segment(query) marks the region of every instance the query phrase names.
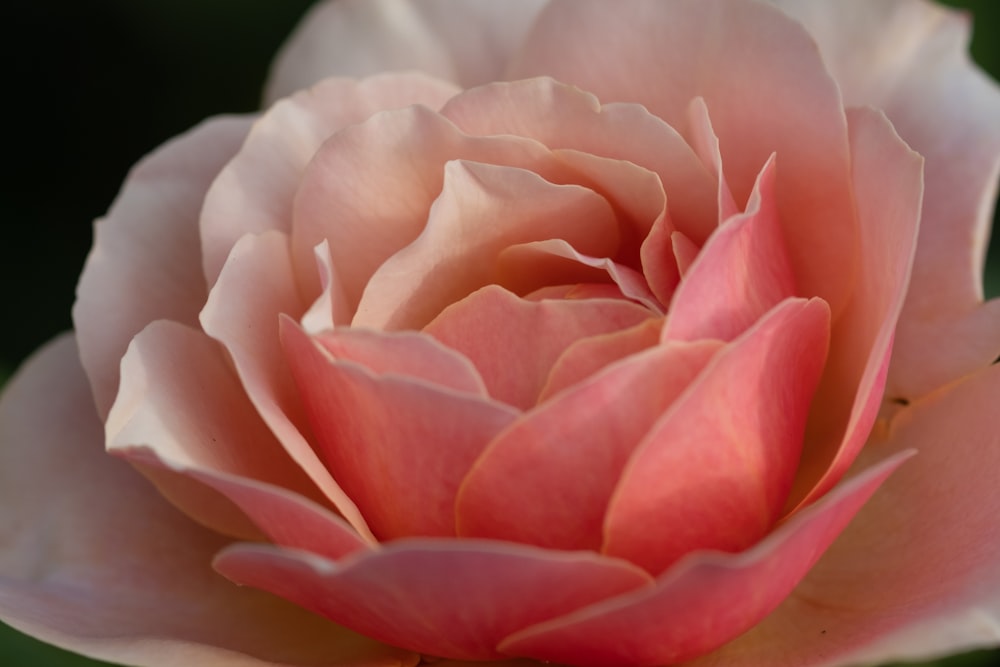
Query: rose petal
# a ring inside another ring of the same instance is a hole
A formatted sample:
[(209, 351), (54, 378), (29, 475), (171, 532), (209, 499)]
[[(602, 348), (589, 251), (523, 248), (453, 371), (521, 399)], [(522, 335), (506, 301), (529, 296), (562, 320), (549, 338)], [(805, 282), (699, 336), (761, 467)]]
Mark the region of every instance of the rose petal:
[(312, 334), (331, 329), (339, 325), (349, 325), (351, 318), (347, 300), (334, 265), (328, 241), (324, 239), (314, 250), (316, 258), (316, 265), (320, 281), (321, 292), (302, 316), (300, 323), (305, 330)]
[(769, 663), (777, 650), (790, 666), (813, 667), (919, 659), (997, 644), (1000, 609), (1000, 573), (997, 569), (999, 498), (996, 492), (996, 471), (1000, 465), (1000, 412), (995, 408), (1000, 391), (1000, 364), (914, 402), (878, 428), (866, 449), (859, 464), (908, 448), (915, 448), (919, 453), (890, 479), (784, 604), (758, 627), (704, 662), (706, 666), (751, 667)]
[(883, 115), (868, 108), (849, 111), (855, 190), (861, 232), (857, 289), (833, 332), (830, 360), (810, 418), (806, 447), (790, 503), (809, 503), (830, 489), (845, 472), (864, 445), (882, 399), (888, 361), (893, 350), (894, 326), (906, 293), (917, 238), (922, 190), (922, 159), (901, 141)]
[(688, 117), (692, 146), (706, 167), (718, 182), (717, 191), (718, 222), (721, 224), (740, 211), (725, 179), (719, 140), (711, 123), (710, 115), (704, 98), (697, 97), (692, 100), (688, 110)]
[(488, 285), (446, 309), (423, 331), (471, 360), (484, 380), (491, 396), (496, 400), (525, 409), (535, 404), (552, 366), (566, 348), (579, 339), (628, 328), (648, 318), (651, 313), (630, 301), (607, 299), (579, 299), (528, 301), (494, 285)]
[[(604, 2), (595, 0), (555, 0), (544, 8), (507, 74), (512, 79), (544, 74), (589, 91), (604, 101), (639, 102), (675, 128), (685, 132), (690, 101), (699, 96), (705, 100), (721, 148), (726, 178), (738, 206), (748, 199), (759, 170), (773, 152), (781, 157), (781, 174), (775, 187), (792, 265), (802, 294), (817, 295), (830, 302), (833, 314), (839, 314), (852, 287), (857, 235), (848, 177), (850, 166), (845, 118), (837, 86), (826, 71), (814, 42), (801, 26), (768, 5), (740, 0), (651, 0), (623, 3), (611, 13)], [(677, 227), (688, 234), (675, 216)], [(689, 234), (698, 243), (703, 238)]]
[(418, 74), (384, 74), (359, 81), (348, 79), (333, 79), (324, 81), (275, 104), (255, 123), (239, 152), (218, 174), (206, 196), (201, 218), (202, 262), (209, 285), (214, 284), (232, 247), (246, 233), (258, 234), (272, 230), (290, 233), (293, 199), (304, 170), (324, 140), (345, 126), (360, 122), (380, 111), (422, 104), (436, 109), (459, 90), (455, 86)]
[[(761, 621), (786, 596), (886, 478), (913, 452), (890, 458), (858, 475), (788, 523), (752, 550), (739, 554), (699, 553), (661, 576), (654, 587), (641, 589), (515, 633), (498, 646), (502, 653), (587, 667), (676, 664), (698, 656), (734, 638)], [(774, 664), (775, 656), (783, 655), (780, 643), (761, 662), (744, 664)]]
[(377, 376), (353, 362), (335, 360), (287, 318), (281, 324), (286, 357), (296, 381), (319, 450), (332, 474), (359, 508), (376, 536), (383, 540), (412, 535), (454, 535), (454, 500), (459, 484), (489, 441), (517, 416), (516, 410), (470, 393), (460, 393), (438, 385), (391, 374)]
[(208, 568), (211, 557), (226, 541), (198, 526), (167, 504), (141, 476), (120, 460), (104, 454), (102, 429), (72, 339), (65, 337), (40, 351), (9, 383), (0, 402), (0, 516), (0, 616), (4, 621), (45, 641), (104, 660), (155, 667), (196, 664), (242, 667), (270, 665), (412, 665), (405, 652), (375, 643), (270, 596), (232, 586)]
[(463, 88), (499, 79), (513, 49), (517, 47), (542, 4), (542, 0), (508, 0), (501, 4), (488, 0), (468, 0), (458, 3), (447, 0), (424, 0), (418, 3), (405, 0), (337, 0), (318, 4), (306, 16), (278, 56), (273, 66), (265, 98), (270, 102), (332, 75), (363, 77), (391, 70), (419, 70), (459, 83)]
[(374, 540), (355, 504), (336, 483), (303, 436), (308, 426), (292, 377), (284, 358), (279, 337), (279, 318), (283, 313), (296, 318), (303, 313), (304, 307), (295, 285), (287, 237), (279, 232), (271, 231), (258, 236), (249, 235), (241, 239), (231, 252), (200, 316), (205, 332), (220, 342), (228, 352), (242, 384), (256, 411), (282, 444), (290, 458), (295, 461), (358, 533), (370, 540)]
[(340, 619), (365, 635), (427, 654), (452, 658), (485, 660), (503, 657), (495, 647), (509, 633), (611, 596), (649, 584), (649, 576), (627, 563), (586, 552), (564, 553), (499, 542), (418, 539), (398, 541), (366, 556), (335, 562), (308, 554), (258, 545), (236, 545), (222, 552), (215, 562), (216, 569), (235, 581), (268, 590), (331, 619)]
[(774, 191), (777, 174), (776, 162), (773, 155), (761, 172), (745, 213), (731, 218), (712, 236), (695, 261), (674, 295), (662, 334), (664, 340), (696, 340), (702, 338), (712, 338), (729, 341), (740, 335), (768, 311), (784, 299), (796, 294), (795, 283), (782, 234)]
[(600, 550), (602, 539), (602, 526), (606, 508), (629, 456), (655, 423), (722, 345), (714, 341), (689, 344), (672, 342), (631, 357), (603, 371), (526, 414), (500, 434), (481, 455), (461, 485), (456, 503), (457, 530), (462, 537), (486, 537), (532, 544), (548, 548)]
[(822, 300), (788, 299), (721, 352), (654, 427), (632, 455), (609, 504), (606, 515), (604, 552), (639, 564), (652, 572), (659, 572), (690, 551), (701, 549), (737, 551), (747, 548), (770, 530), (784, 505), (796, 471), (809, 406), (825, 362), (829, 335), (829, 310)]
[(925, 158), (925, 191), (920, 234), (911, 285), (898, 325), (887, 390), (891, 396), (916, 397), (993, 362), (1000, 352), (1000, 300), (983, 304), (982, 276), (1000, 169), (1000, 88), (969, 61), (970, 16), (933, 3), (892, 0), (875, 3), (853, 0), (839, 7), (815, 0), (779, 2), (780, 7), (811, 29), (849, 105), (871, 105), (884, 111), (903, 140)]
[(188, 324), (197, 323), (197, 313), (207, 294), (198, 263), (200, 248), (197, 224), (201, 203), (212, 179), (238, 149), (251, 123), (242, 117), (211, 120), (160, 148), (135, 166), (106, 218), (95, 224), (95, 240), (78, 285), (73, 317), (83, 361), (100, 415), (107, 415), (118, 389), (118, 364), (132, 337), (151, 321), (165, 318)]

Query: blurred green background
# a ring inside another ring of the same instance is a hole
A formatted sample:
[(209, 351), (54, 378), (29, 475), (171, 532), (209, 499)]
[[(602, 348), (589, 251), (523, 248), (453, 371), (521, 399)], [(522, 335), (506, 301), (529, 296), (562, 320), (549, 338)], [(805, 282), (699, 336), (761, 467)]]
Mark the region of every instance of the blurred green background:
[[(36, 3), (12, 3), (3, 12), (7, 38), (0, 41), (5, 66), (6, 174), (0, 181), (0, 212), (4, 220), (0, 256), (0, 305), (4, 314), (0, 334), (0, 383), (33, 350), (56, 333), (71, 328), (69, 314), (77, 278), (90, 243), (92, 220), (105, 213), (130, 166), (145, 153), (206, 117), (220, 113), (256, 110), (270, 59), (312, 0), (48, 0)], [(82, 667), (102, 664), (42, 645), (0, 624), (0, 667)], [(952, 0), (946, 3), (971, 11), (977, 21), (972, 54), (981, 65), (1000, 80), (1000, 0)], [(925, 664), (967, 667), (1000, 664), (1000, 652), (981, 652)], [(1000, 242), (993, 238), (986, 292), (1000, 295)]]

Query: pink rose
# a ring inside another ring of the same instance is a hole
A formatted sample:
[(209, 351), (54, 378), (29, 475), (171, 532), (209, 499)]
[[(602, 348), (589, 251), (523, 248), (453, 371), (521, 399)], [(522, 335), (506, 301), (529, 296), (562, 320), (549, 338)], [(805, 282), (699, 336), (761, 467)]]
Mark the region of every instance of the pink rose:
[(78, 289), (74, 332), (45, 348), (12, 380), (0, 404), (0, 617), (25, 632), (93, 656), (140, 665), (415, 665), (419, 656), (471, 660), (525, 658), (577, 665), (835, 665), (946, 652), (995, 642), (1000, 584), (997, 468), (1000, 464), (1000, 305), (983, 302), (979, 280), (1000, 164), (1000, 91), (967, 62), (967, 20), (923, 0), (711, 0), (496, 2), (342, 0), (318, 5), (277, 60), (268, 94), (275, 102), (257, 118), (215, 118), (163, 147), (134, 169), (97, 235)]

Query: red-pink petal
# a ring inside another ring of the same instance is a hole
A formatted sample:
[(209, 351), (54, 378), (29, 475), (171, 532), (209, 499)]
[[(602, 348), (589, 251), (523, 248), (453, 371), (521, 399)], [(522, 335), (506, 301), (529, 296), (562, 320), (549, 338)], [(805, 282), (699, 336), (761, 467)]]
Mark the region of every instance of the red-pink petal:
[(535, 404), (552, 366), (567, 347), (579, 339), (628, 328), (650, 317), (649, 310), (625, 300), (605, 299), (525, 300), (493, 284), (481, 289), (449, 307), (423, 331), (472, 360), (494, 399), (524, 409)]
[[(681, 132), (686, 131), (689, 102), (699, 96), (704, 99), (720, 144), (726, 180), (738, 205), (747, 201), (759, 170), (773, 152), (779, 155), (782, 171), (775, 188), (790, 257), (801, 293), (826, 298), (835, 314), (840, 312), (851, 289), (857, 237), (849, 180), (850, 165), (845, 118), (838, 88), (826, 70), (814, 42), (803, 27), (764, 3), (735, 0), (649, 0), (620, 3), (612, 13), (601, 0), (556, 0), (545, 6), (507, 75), (512, 79), (544, 74), (592, 92), (603, 101), (638, 102)], [(684, 228), (676, 215), (673, 223), (699, 244), (703, 239)]]
[(371, 535), (355, 504), (334, 481), (303, 435), (308, 426), (291, 374), (286, 364), (279, 339), (279, 318), (283, 314), (298, 318), (305, 309), (295, 284), (287, 236), (272, 230), (258, 236), (248, 235), (240, 240), (230, 254), (201, 314), (201, 322), (205, 331), (223, 345), (229, 354), (243, 387), (259, 415), (282, 444), (289, 457), (294, 460), (344, 517), (362, 535), (371, 539)]
[(413, 664), (408, 654), (357, 635), (269, 595), (231, 585), (210, 569), (211, 557), (228, 541), (192, 522), (164, 501), (144, 478), (124, 462), (104, 453), (102, 429), (72, 339), (66, 337), (40, 351), (8, 384), (0, 401), (0, 570), (0, 619), (45, 641), (103, 660), (154, 667), (173, 667), (179, 664), (208, 664), (221, 667), (258, 667), (263, 664), (314, 666), (318, 664), (383, 667)]
[(207, 194), (201, 218), (202, 259), (205, 275), (210, 286), (215, 282), (232, 247), (245, 234), (259, 234), (273, 230), (287, 233), (291, 232), (293, 199), (304, 170), (324, 140), (345, 126), (363, 121), (379, 111), (421, 104), (436, 108), (459, 91), (453, 85), (415, 73), (402, 74), (385, 74), (358, 81), (351, 79), (330, 79), (272, 105), (254, 125), (241, 148), (229, 164), (222, 168)]
[(499, 435), (476, 462), (462, 484), (456, 503), (457, 531), (464, 537), (485, 537), (527, 543), (550, 548), (599, 550), (602, 542), (602, 526), (607, 505), (630, 454), (657, 421), (721, 346), (715, 340), (690, 344), (672, 342), (631, 357), (563, 393), (525, 415)]
[(513, 632), (595, 602), (650, 584), (648, 576), (628, 563), (585, 552), (566, 553), (491, 541), (414, 539), (395, 542), (378, 551), (336, 563), (307, 553), (256, 545), (236, 545), (222, 552), (215, 562), (216, 569), (234, 581), (268, 590), (377, 640), (430, 655), (453, 658), (487, 660), (502, 657), (495, 646)]
[(500, 4), (492, 0), (464, 0), (458, 4), (450, 0), (424, 0), (418, 3), (394, 0), (336, 0), (317, 4), (307, 15), (275, 60), (265, 98), (270, 101), (307, 87), (331, 75), (363, 77), (391, 70), (417, 70), (454, 81), (465, 87), (482, 84), (500, 78), (511, 54), (517, 47), (542, 4), (542, 0), (507, 0)]
[(777, 167), (773, 155), (761, 172), (746, 213), (731, 218), (712, 236), (695, 261), (674, 295), (662, 334), (664, 339), (689, 340), (712, 338), (729, 341), (740, 335), (763, 315), (782, 300), (795, 294), (795, 283), (784, 241), (774, 194)]
[(216, 174), (238, 149), (250, 125), (250, 119), (214, 119), (163, 146), (135, 166), (107, 216), (95, 225), (95, 241), (80, 279), (73, 314), (83, 364), (91, 383), (94, 399), (103, 417), (110, 408), (118, 388), (118, 365), (132, 337), (154, 319), (168, 319), (194, 325), (207, 293), (199, 265), (198, 217), (205, 193)]
[(606, 518), (604, 552), (639, 564), (653, 572), (659, 572), (687, 553), (699, 549), (737, 551), (747, 548), (770, 530), (784, 505), (797, 467), (808, 410), (825, 361), (829, 336), (829, 309), (821, 300), (790, 299), (782, 303), (740, 338), (718, 354), (700, 377), (658, 422), (632, 456), (609, 505)]
[(454, 535), (454, 500), (458, 486), (477, 457), (495, 435), (518, 415), (509, 407), (472, 394), (456, 392), (445, 387), (395, 375), (376, 376), (354, 362), (335, 360), (287, 318), (281, 323), (286, 358), (294, 376), (318, 449), (332, 474), (357, 505), (376, 536), (381, 540), (414, 535)]
[[(517, 633), (500, 644), (500, 651), (506, 654), (587, 667), (672, 665), (695, 658), (725, 643), (757, 624), (785, 598), (879, 486), (912, 452), (898, 455), (862, 473), (781, 528), (754, 549), (741, 554), (702, 553), (691, 557), (658, 579), (655, 586), (638, 590)], [(783, 642), (778, 642), (761, 662), (740, 664), (766, 665), (781, 664)]]
[(585, 254), (600, 256), (614, 256), (619, 248), (620, 234), (616, 217), (608, 202), (591, 190), (575, 185), (554, 185), (529, 170), (463, 161), (451, 161), (446, 164), (443, 189), (430, 211), (427, 225), (418, 238), (390, 258), (375, 271), (365, 288), (352, 325), (382, 329), (420, 329), (446, 307), (496, 279), (496, 261), (501, 251), (512, 245), (561, 237)]
[[(817, 395), (816, 408), (810, 418), (807, 442), (792, 501), (810, 502), (829, 490), (846, 471), (864, 445), (883, 398), (887, 366), (893, 347), (894, 328), (906, 293), (917, 238), (922, 190), (922, 159), (900, 140), (882, 113), (868, 108), (849, 111), (854, 181), (861, 236), (857, 287), (851, 300), (834, 328), (828, 367)], [(889, 395), (884, 397), (889, 402), (903, 397)]]

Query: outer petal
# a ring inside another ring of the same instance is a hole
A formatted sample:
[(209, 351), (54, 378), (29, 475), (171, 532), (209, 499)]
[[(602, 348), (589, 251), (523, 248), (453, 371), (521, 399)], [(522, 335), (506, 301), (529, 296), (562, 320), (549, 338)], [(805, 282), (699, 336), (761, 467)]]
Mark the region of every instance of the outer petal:
[(83, 364), (91, 383), (95, 402), (101, 415), (106, 415), (115, 397), (118, 384), (118, 365), (132, 337), (154, 319), (170, 319), (187, 324), (197, 324), (197, 313), (206, 299), (206, 286), (199, 267), (200, 247), (197, 221), (205, 193), (220, 168), (236, 153), (250, 126), (250, 119), (225, 118), (210, 121), (159, 148), (134, 168), (106, 218), (95, 224), (95, 241), (79, 283), (73, 313)]
[(210, 571), (209, 560), (226, 543), (219, 536), (199, 527), (167, 504), (141, 476), (121, 461), (102, 452), (103, 433), (71, 338), (64, 338), (39, 352), (7, 386), (0, 406), (0, 544), (0, 616), (6, 622), (41, 639), (101, 659), (150, 667), (182, 667), (193, 664), (244, 667), (275, 665), (413, 665), (405, 654), (350, 633), (274, 598), (232, 586)]
[(851, 198), (846, 124), (838, 88), (826, 71), (815, 44), (803, 28), (770, 6), (742, 0), (639, 0), (617, 4), (613, 12), (600, 0), (555, 0), (543, 10), (508, 74), (513, 78), (544, 74), (593, 92), (604, 102), (639, 102), (677, 129), (687, 128), (690, 101), (703, 97), (719, 141), (727, 181), (738, 206), (747, 202), (757, 174), (773, 152), (779, 155), (782, 170), (777, 185), (778, 201), (792, 265), (802, 293), (826, 298), (837, 315), (852, 287), (857, 233)]
[(216, 560), (216, 568), (235, 581), (272, 591), (320, 614), (350, 624), (355, 630), (383, 641), (431, 655), (463, 659), (494, 659), (502, 656), (495, 646), (511, 632), (603, 599), (650, 584), (649, 576), (630, 564), (588, 552), (559, 552), (500, 542), (417, 539), (402, 540), (363, 557), (334, 562), (305, 553), (254, 545), (237, 545), (223, 552)]
[(829, 3), (818, 0), (782, 0), (776, 4), (806, 25), (817, 41), (849, 105), (871, 105), (884, 111), (903, 140), (925, 158), (925, 194), (920, 234), (911, 285), (898, 327), (887, 389), (891, 396), (914, 398), (989, 363), (1000, 354), (1000, 300), (982, 304), (982, 272), (1000, 171), (1000, 88), (972, 64), (967, 53), (970, 29), (968, 16), (931, 2), (899, 0)]
[(784, 604), (758, 627), (700, 664), (722, 667), (807, 667), (879, 663), (890, 660), (919, 658), (993, 645), (1000, 641), (1000, 571), (996, 566), (1000, 542), (1000, 498), (996, 491), (996, 472), (1000, 467), (1000, 411), (996, 410), (1000, 387), (1000, 365), (994, 365), (964, 381), (941, 390), (901, 410), (893, 420), (880, 424), (860, 463), (906, 448), (915, 448), (918, 454), (890, 479)]
[[(607, 667), (671, 665), (689, 660), (730, 640), (757, 624), (786, 596), (883, 481), (909, 454), (903, 453), (870, 468), (785, 525), (752, 550), (739, 554), (695, 553), (659, 578), (654, 586), (637, 590), (519, 632), (500, 644), (503, 653), (590, 667)], [(782, 646), (778, 643), (755, 667), (781, 664)]]
[(499, 4), (493, 0), (467, 0), (457, 3), (450, 0), (328, 0), (311, 10), (278, 56), (273, 66), (265, 97), (270, 102), (332, 75), (362, 77), (393, 70), (417, 69), (468, 87), (499, 79), (513, 51), (517, 48), (542, 4), (543, 0), (507, 0)]

